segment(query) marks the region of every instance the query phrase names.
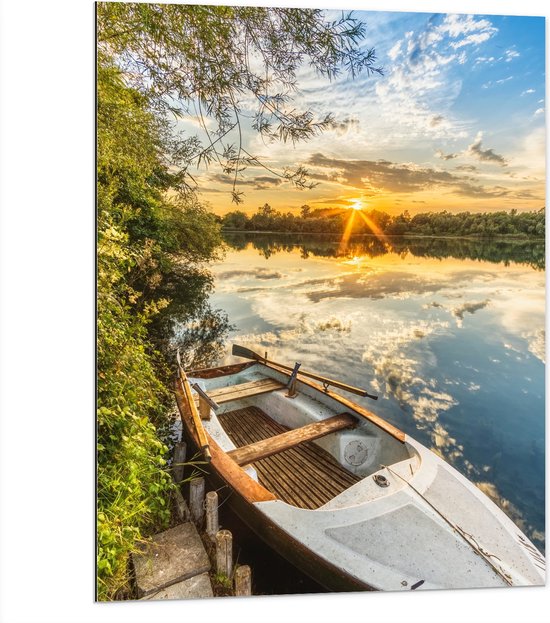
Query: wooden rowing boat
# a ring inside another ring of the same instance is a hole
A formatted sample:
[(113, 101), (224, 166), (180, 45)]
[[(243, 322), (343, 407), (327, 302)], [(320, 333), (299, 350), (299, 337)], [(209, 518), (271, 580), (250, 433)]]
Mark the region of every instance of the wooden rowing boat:
[(359, 389), (303, 372), (254, 356), (256, 361), (187, 373), (181, 369), (176, 384), (176, 397), (183, 425), (189, 440), (204, 453), (216, 486), (227, 486), (231, 492), (229, 502), (241, 518), (267, 543), (328, 590), (410, 590), (537, 585), (545, 584), (545, 558), (509, 518), (471, 482), (420, 443), (376, 415), (329, 388), (335, 386), (359, 393)]

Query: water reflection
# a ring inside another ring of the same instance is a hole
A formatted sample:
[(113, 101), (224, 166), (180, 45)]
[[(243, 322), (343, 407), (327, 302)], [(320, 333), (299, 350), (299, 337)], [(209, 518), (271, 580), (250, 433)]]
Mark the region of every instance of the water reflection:
[(224, 235), (227, 244), (231, 249), (242, 250), (252, 245), (266, 259), (277, 253), (293, 251), (299, 249), (301, 258), (306, 259), (311, 255), (319, 257), (353, 257), (366, 256), (372, 258), (391, 252), (403, 257), (410, 254), (416, 257), (422, 257), (442, 259), (471, 259), (503, 264), (516, 263), (525, 264), (537, 270), (545, 270), (545, 250), (544, 243), (540, 241), (492, 239), (477, 240), (473, 239), (448, 238), (388, 237), (383, 241), (374, 236), (362, 236), (353, 238), (343, 247), (335, 237), (301, 234), (253, 234), (229, 232)]
[(301, 361), (302, 367), (361, 386), (381, 396), (375, 405), (364, 398), (358, 401), (421, 441), (486, 490), (540, 547), (544, 547), (544, 246), (539, 243), (427, 239), (392, 239), (391, 248), (373, 237), (350, 242), (344, 254), (338, 240), (308, 236), (231, 235), (225, 260), (214, 268), (217, 288), (212, 303), (228, 312), (230, 322), (236, 326), (230, 338), (282, 362)]
[(210, 296), (213, 290), (213, 278), (210, 272), (191, 265), (182, 264), (175, 267), (164, 279), (156, 291), (159, 299), (167, 301), (166, 306), (160, 308), (160, 312), (153, 317), (148, 329), (150, 335), (157, 349), (163, 353), (165, 360), (175, 365), (176, 357), (176, 349), (180, 350), (184, 368), (196, 368), (208, 366), (222, 354), (230, 325), (225, 311), (215, 308), (211, 305)]

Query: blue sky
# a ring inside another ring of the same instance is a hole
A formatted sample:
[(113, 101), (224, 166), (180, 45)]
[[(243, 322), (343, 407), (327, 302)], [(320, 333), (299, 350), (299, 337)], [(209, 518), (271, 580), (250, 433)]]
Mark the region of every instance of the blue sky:
[[(430, 210), (471, 211), (510, 209), (531, 210), (545, 206), (545, 18), (538, 17), (355, 11), (354, 15), (367, 24), (364, 46), (374, 48), (385, 75), (361, 75), (354, 80), (344, 75), (331, 83), (318, 77), (306, 64), (299, 72), (296, 108), (311, 108), (319, 117), (331, 111), (337, 123), (322, 135), (295, 147), (276, 143), (267, 145), (249, 129), (245, 134), (247, 147), (273, 169), (303, 163), (319, 184), (313, 191), (299, 191), (266, 175), (265, 171), (249, 169), (242, 181), (245, 194), (244, 211), (252, 211), (267, 201), (279, 210), (297, 209), (306, 202), (313, 207), (345, 206), (361, 202), (363, 206), (398, 213), (408, 209), (411, 213)], [(203, 174), (204, 197), (220, 213), (233, 209), (222, 175)], [(327, 11), (327, 18), (338, 17), (341, 12)]]

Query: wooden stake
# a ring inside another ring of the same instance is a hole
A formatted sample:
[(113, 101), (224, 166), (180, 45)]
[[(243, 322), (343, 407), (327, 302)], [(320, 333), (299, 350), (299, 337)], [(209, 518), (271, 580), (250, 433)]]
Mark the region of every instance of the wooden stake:
[(218, 503), (218, 496), (216, 492), (212, 491), (206, 494), (206, 531), (208, 536), (214, 541), (216, 535), (219, 530)]
[(216, 535), (216, 569), (218, 573), (227, 577), (231, 577), (233, 563), (232, 562), (232, 535), (230, 531), (226, 530), (219, 530)]
[(241, 565), (236, 568), (235, 573), (235, 596), (249, 596), (252, 594), (251, 583), (251, 568), (247, 565)]
[(202, 524), (204, 517), (205, 484), (204, 477), (194, 478), (190, 483), (190, 491), (189, 495), (190, 499), (190, 507), (191, 517), (194, 522), (199, 525)]
[(180, 483), (183, 479), (184, 473), (184, 465), (186, 458), (186, 452), (187, 446), (186, 442), (182, 441), (177, 443), (174, 448), (173, 463), (173, 478), (176, 483)]
[(178, 486), (173, 491), (174, 498), (176, 505), (177, 512), (179, 517), (182, 522), (186, 522), (190, 521), (190, 513), (189, 508)]

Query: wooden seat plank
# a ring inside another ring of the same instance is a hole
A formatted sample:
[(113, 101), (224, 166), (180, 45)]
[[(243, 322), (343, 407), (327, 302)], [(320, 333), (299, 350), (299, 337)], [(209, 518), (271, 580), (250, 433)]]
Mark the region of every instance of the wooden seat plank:
[(231, 401), (282, 389), (286, 386), (275, 379), (266, 378), (244, 383), (238, 384), (207, 391), (208, 396), (220, 405)]
[(342, 413), (333, 417), (276, 435), (236, 449), (227, 454), (239, 465), (242, 466), (284, 451), (306, 442), (311, 441), (339, 430), (353, 428), (358, 423), (352, 416), (346, 413)]

